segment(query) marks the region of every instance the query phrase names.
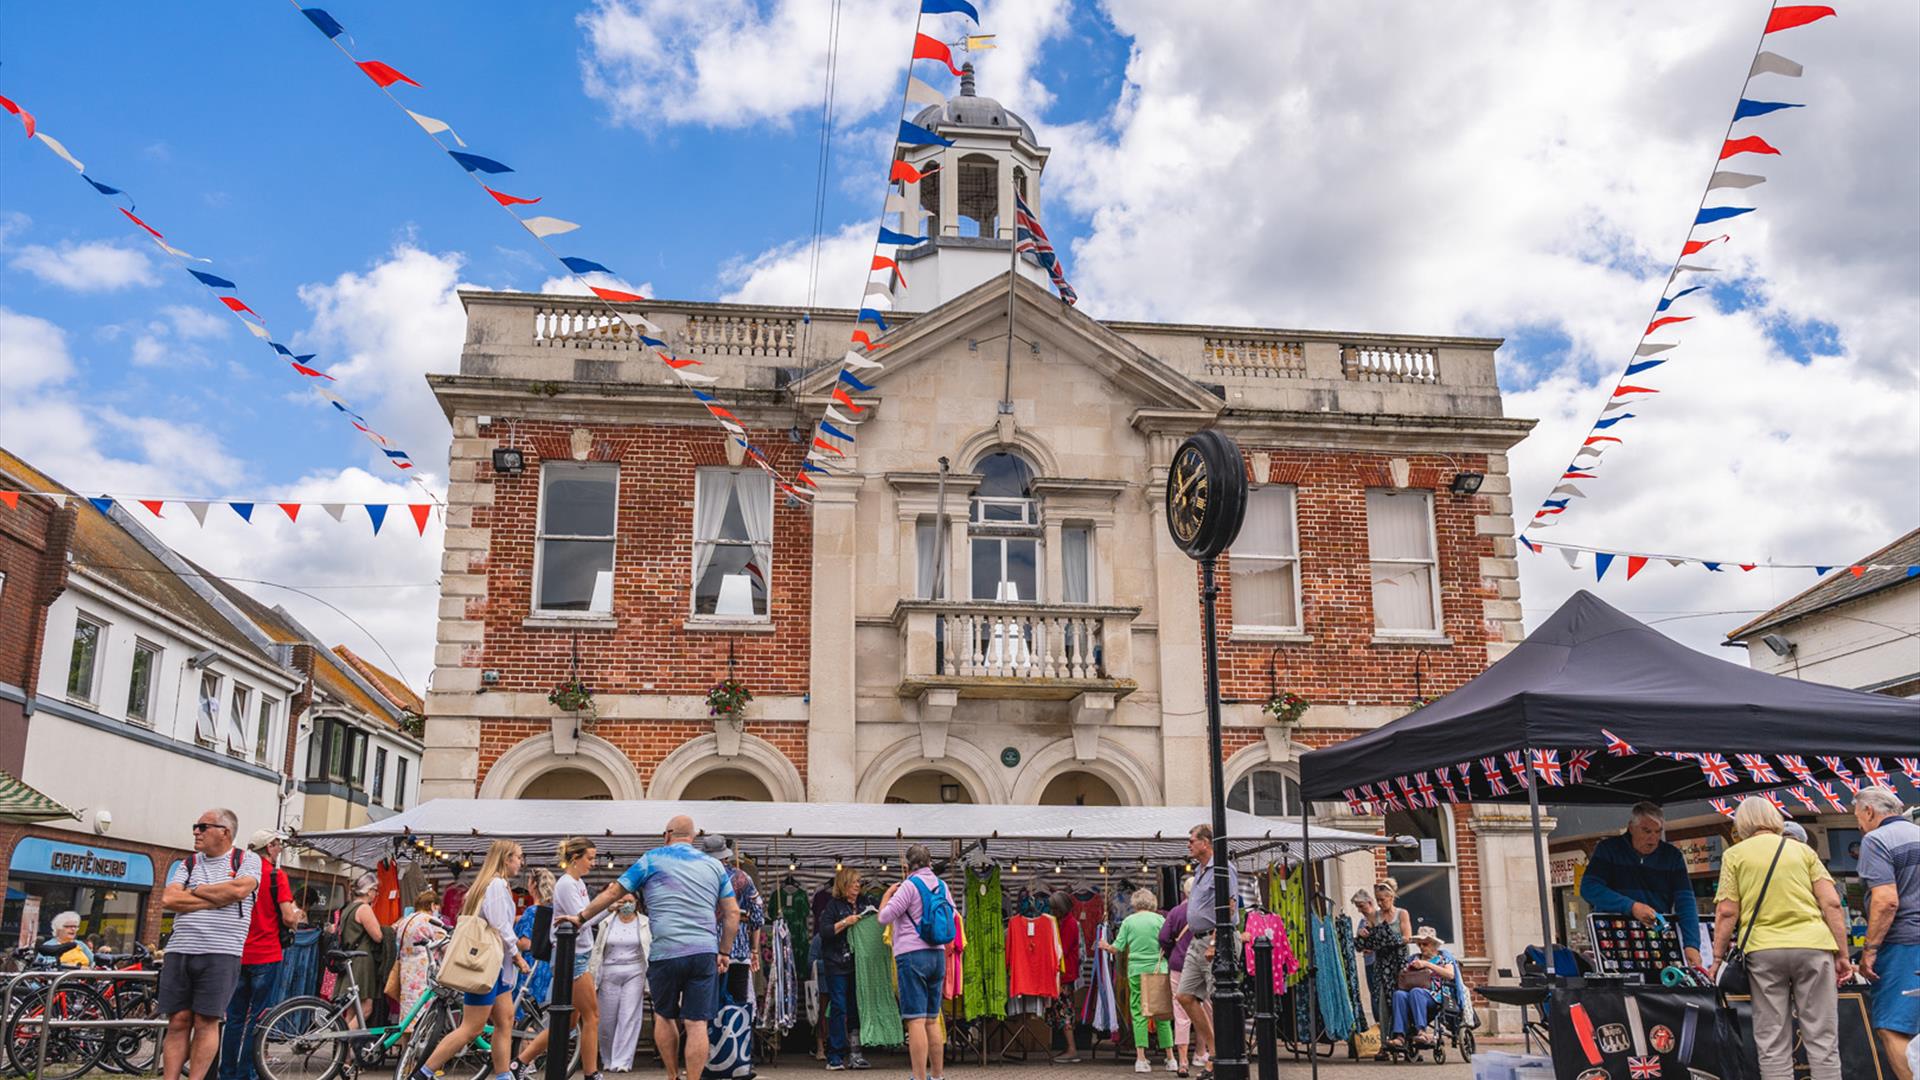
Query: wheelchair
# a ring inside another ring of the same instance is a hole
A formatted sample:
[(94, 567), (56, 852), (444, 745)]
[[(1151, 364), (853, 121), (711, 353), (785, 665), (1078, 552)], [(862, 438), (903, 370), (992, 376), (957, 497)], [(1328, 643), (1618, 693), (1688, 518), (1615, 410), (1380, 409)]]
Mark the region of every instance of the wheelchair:
[[(1416, 1062), (1425, 1054), (1437, 1065), (1448, 1061), (1448, 1048), (1452, 1048), (1462, 1062), (1470, 1062), (1476, 1047), (1475, 1029), (1479, 1026), (1479, 1018), (1471, 1012), (1470, 1006), (1464, 1006), (1457, 993), (1449, 991), (1439, 998), (1429, 1012), (1427, 1027), (1409, 1034), (1405, 1042), (1400, 1044), (1383, 1043), (1390, 1060)], [(1432, 1046), (1421, 1046), (1415, 1041), (1423, 1035), (1431, 1039)]]

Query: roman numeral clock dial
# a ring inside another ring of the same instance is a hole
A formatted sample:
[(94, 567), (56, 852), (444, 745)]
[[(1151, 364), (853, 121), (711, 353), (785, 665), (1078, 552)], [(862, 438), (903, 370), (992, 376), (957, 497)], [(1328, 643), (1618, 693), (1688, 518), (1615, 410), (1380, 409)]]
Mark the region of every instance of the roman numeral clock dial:
[(1167, 478), (1166, 509), (1168, 527), (1177, 544), (1191, 557), (1200, 561), (1214, 558), (1232, 544), (1244, 516), (1246, 486), (1245, 466), (1237, 446), (1219, 432), (1205, 430), (1186, 440), (1175, 453)]

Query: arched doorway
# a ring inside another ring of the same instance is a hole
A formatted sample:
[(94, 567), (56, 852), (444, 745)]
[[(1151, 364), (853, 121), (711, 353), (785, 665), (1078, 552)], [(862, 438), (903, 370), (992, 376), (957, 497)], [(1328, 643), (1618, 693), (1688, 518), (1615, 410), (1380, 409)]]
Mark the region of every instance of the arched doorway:
[(935, 770), (918, 770), (901, 777), (890, 788), (884, 800), (888, 804), (971, 804), (975, 801), (965, 782), (949, 773)]
[(688, 781), (679, 795), (680, 799), (687, 800), (772, 802), (773, 797), (766, 783), (751, 773), (736, 768), (718, 768), (703, 773)]
[(549, 770), (536, 777), (523, 788), (517, 797), (521, 799), (544, 800), (587, 800), (606, 801), (612, 799), (612, 794), (605, 781), (591, 772), (576, 768), (562, 767)]
[(1123, 802), (1111, 784), (1100, 777), (1087, 772), (1070, 771), (1059, 774), (1049, 781), (1041, 793), (1038, 804), (1045, 805), (1121, 806)]

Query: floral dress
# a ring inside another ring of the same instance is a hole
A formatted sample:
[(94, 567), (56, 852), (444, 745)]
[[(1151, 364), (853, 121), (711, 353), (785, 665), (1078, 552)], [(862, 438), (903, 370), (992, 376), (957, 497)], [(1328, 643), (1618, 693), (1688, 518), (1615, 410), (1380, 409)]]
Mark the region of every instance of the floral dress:
[(1392, 994), (1398, 987), (1399, 977), (1406, 963), (1406, 943), (1398, 928), (1398, 908), (1391, 920), (1381, 923), (1367, 922), (1355, 939), (1357, 948), (1372, 950), (1374, 957), (1374, 1015), (1384, 1028), (1388, 1018), (1392, 1017)]
[(444, 935), (434, 924), (429, 912), (416, 912), (403, 919), (398, 928), (396, 944), (398, 951), (400, 998), (400, 1016), (405, 1018), (428, 989), (430, 982), (429, 954), (426, 947)]

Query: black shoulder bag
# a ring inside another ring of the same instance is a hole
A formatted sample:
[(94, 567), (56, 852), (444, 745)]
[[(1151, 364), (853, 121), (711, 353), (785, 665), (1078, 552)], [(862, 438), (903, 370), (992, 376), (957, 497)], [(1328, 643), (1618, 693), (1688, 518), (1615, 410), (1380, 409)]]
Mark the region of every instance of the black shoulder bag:
[(1788, 841), (1787, 837), (1783, 835), (1746, 924), (1745, 929), (1727, 955), (1718, 985), (1722, 991), (1729, 994), (1751, 995), (1750, 973), (1745, 948), (1753, 930), (1774, 871)]

